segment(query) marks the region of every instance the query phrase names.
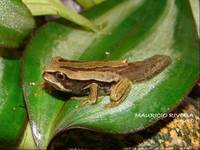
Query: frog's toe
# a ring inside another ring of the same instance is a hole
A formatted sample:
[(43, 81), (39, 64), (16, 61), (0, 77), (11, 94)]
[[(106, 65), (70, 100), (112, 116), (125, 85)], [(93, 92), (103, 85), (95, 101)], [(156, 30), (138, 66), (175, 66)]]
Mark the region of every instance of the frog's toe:
[(119, 105), (121, 102), (117, 101), (113, 101), (109, 103), (104, 106), (104, 108), (113, 108)]
[(95, 104), (95, 102), (88, 99), (84, 99), (86, 100), (82, 100), (76, 107), (77, 108), (79, 108), (86, 105), (90, 105)]

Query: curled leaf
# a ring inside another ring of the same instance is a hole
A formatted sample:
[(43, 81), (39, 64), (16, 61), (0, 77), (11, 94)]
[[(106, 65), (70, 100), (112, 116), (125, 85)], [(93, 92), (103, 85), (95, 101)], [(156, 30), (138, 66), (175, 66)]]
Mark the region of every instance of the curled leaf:
[(23, 0), (24, 4), (29, 8), (32, 14), (32, 15), (36, 16), (43, 15), (57, 15), (62, 17), (75, 23), (85, 27), (91, 30), (96, 32), (99, 31), (98, 27), (93, 23), (89, 20), (83, 16), (79, 14), (77, 12), (67, 5), (61, 4), (63, 3), (58, 0)]

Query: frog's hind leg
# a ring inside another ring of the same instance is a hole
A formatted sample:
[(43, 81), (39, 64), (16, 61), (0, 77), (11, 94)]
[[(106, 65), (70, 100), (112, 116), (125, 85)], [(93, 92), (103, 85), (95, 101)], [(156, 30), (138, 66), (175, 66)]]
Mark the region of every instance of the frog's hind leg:
[(98, 84), (94, 83), (92, 83), (90, 84), (83, 89), (88, 89), (89, 87), (89, 98), (85, 100), (82, 100), (80, 104), (77, 106), (75, 107), (78, 108), (81, 106), (88, 104), (95, 104), (98, 98)]
[(131, 89), (132, 85), (132, 81), (128, 79), (123, 79), (121, 80), (115, 85), (111, 87), (111, 91), (110, 96), (111, 102), (105, 105), (105, 108), (111, 108), (117, 106), (125, 100), (129, 93)]

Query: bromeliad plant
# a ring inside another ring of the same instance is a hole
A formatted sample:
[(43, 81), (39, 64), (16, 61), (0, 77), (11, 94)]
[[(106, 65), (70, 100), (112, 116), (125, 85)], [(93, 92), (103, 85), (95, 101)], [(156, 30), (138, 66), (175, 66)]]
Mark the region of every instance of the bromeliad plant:
[[(128, 133), (143, 129), (157, 121), (160, 117), (145, 117), (148, 113), (155, 114), (162, 114), (168, 112), (178, 105), (194, 84), (198, 78), (199, 74), (198, 64), (199, 60), (198, 56), (199, 42), (198, 36), (189, 1), (185, 0), (162, 0), (158, 1), (148, 0), (109, 0), (85, 11), (81, 15), (57, 0), (44, 0), (40, 1), (32, 0), (0, 0), (0, 46), (5, 48), (0, 48), (0, 82), (0, 147), (39, 148), (46, 148), (51, 140), (57, 133), (71, 128), (82, 127), (105, 132), (116, 133)], [(36, 84), (42, 81), (42, 72), (45, 65), (50, 62), (51, 58), (55, 56), (62, 56), (68, 59), (75, 60), (124, 60), (133, 61), (142, 60), (156, 54), (162, 54), (170, 56), (172, 62), (168, 68), (152, 79), (133, 85), (130, 93), (124, 103), (114, 108), (108, 109), (104, 109), (104, 105), (110, 101), (108, 96), (100, 97), (97, 104), (75, 108), (84, 97), (66, 99), (66, 95), (62, 96), (58, 93), (53, 92), (51, 93)], [(36, 27), (34, 19), (32, 15), (58, 15), (84, 27), (77, 26), (71, 23), (62, 21), (62, 19), (52, 21), (47, 23), (41, 27)], [(81, 6), (88, 8), (99, 2), (94, 0), (89, 0)], [(22, 47), (26, 47), (22, 58), (20, 54)], [(30, 40), (28, 40), (33, 30), (34, 27), (36, 31)], [(25, 117), (28, 112), (28, 119)]]

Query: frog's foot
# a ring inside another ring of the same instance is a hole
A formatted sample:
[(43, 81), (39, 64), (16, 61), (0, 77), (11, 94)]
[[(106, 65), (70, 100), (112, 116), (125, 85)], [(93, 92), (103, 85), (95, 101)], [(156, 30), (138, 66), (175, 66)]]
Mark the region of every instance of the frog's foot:
[(91, 105), (95, 103), (93, 102), (89, 99), (83, 99), (85, 100), (81, 100), (81, 102), (75, 107), (78, 108), (79, 108), (86, 105)]
[(78, 108), (87, 104), (95, 104), (97, 100), (98, 96), (98, 84), (94, 83), (93, 83), (89, 85), (84, 88), (85, 89), (89, 88), (90, 91), (89, 98), (85, 100), (82, 100), (79, 105), (76, 106), (76, 108)]
[(104, 108), (112, 108), (117, 106), (123, 101), (119, 102), (121, 101), (117, 102), (111, 102), (105, 105)]
[(132, 84), (131, 80), (127, 79), (122, 79), (124, 80), (121, 80), (115, 85), (111, 88), (111, 92), (110, 96), (111, 102), (105, 105), (105, 108), (110, 108), (115, 107), (122, 103), (125, 100), (129, 93), (131, 89)]

